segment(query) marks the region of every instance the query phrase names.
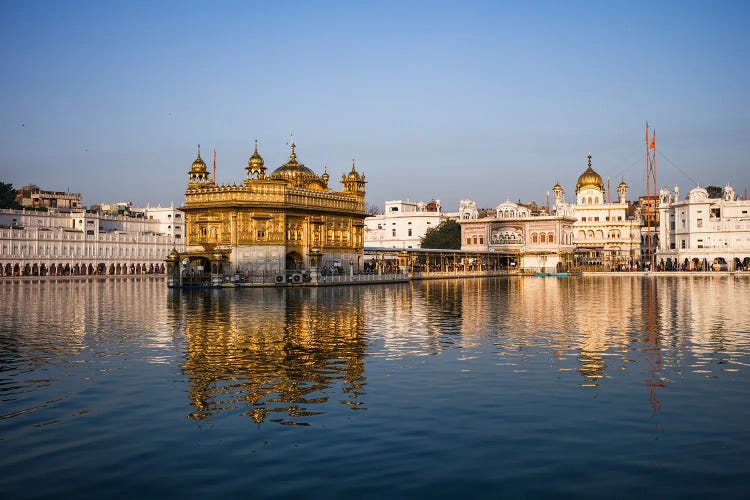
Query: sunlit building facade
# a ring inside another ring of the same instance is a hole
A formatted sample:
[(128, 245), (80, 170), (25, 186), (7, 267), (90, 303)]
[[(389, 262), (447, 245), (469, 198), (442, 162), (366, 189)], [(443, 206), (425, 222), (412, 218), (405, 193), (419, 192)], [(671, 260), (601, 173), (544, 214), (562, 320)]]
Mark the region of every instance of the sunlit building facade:
[(553, 214), (575, 218), (573, 239), (575, 246), (575, 265), (592, 270), (619, 270), (637, 265), (641, 255), (641, 221), (636, 217), (629, 214), (629, 204), (627, 200), (628, 186), (623, 180), (617, 187), (617, 201), (607, 201), (604, 183), (601, 176), (592, 169), (591, 154), (588, 154), (588, 168), (579, 176), (576, 186), (576, 204), (566, 203), (564, 198), (565, 192), (558, 182), (552, 188), (554, 199)]
[(181, 209), (186, 215), (186, 252), (172, 255), (170, 259), (172, 273), (209, 273), (213, 275), (235, 273), (271, 276), (283, 282), (286, 272), (314, 271), (322, 266), (336, 265), (350, 272), (359, 272), (363, 263), (365, 204), (365, 176), (358, 173), (353, 162), (350, 172), (341, 177), (342, 190), (338, 192), (330, 190), (328, 172), (319, 175), (298, 161), (293, 142), (289, 160), (269, 174), (258, 151), (257, 144), (245, 167), (246, 177), (242, 183), (218, 186), (210, 176), (199, 152), (190, 170), (185, 205)]
[(457, 220), (461, 227), (461, 250), (470, 251), (490, 251), (509, 256), (509, 266), (524, 271), (539, 271), (546, 272), (567, 270), (572, 262), (573, 252), (573, 228), (574, 218), (566, 215), (546, 216), (533, 216), (528, 207), (507, 201), (496, 207), (494, 217)]
[[(142, 217), (112, 216), (79, 210), (70, 211), (0, 210), (0, 276), (119, 275), (165, 273), (164, 261), (173, 249), (181, 250), (182, 246), (174, 233), (170, 234), (164, 227), (170, 224), (160, 222), (161, 212), (149, 215), (149, 209), (144, 209)], [(183, 216), (179, 211), (170, 210), (172, 216), (179, 221)]]
[(368, 217), (365, 221), (365, 246), (372, 247), (403, 249), (420, 248), (422, 239), (428, 230), (437, 228), (448, 216), (441, 211), (440, 200), (433, 200), (427, 203), (401, 200), (385, 201), (385, 210), (383, 214)]
[(750, 200), (740, 200), (731, 186), (727, 185), (724, 189), (722, 198), (709, 198), (707, 189), (699, 187), (692, 189), (686, 199), (679, 199), (679, 189), (676, 188), (671, 192), (663, 188), (660, 192), (659, 209), (661, 224), (659, 228), (659, 247), (656, 254), (657, 265), (663, 270), (750, 270)]

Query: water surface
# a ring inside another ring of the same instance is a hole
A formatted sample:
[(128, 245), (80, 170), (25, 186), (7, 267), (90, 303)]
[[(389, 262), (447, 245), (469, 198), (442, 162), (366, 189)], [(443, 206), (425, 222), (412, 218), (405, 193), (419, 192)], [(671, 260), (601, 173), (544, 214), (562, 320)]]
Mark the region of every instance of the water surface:
[(5, 498), (48, 497), (262, 497), (525, 496), (554, 495), (600, 498), (604, 496), (740, 497), (750, 488), (750, 276), (692, 277), (589, 276), (566, 279), (519, 277), (416, 282), (409, 284), (319, 288), (174, 291), (158, 280), (0, 282), (0, 490)]

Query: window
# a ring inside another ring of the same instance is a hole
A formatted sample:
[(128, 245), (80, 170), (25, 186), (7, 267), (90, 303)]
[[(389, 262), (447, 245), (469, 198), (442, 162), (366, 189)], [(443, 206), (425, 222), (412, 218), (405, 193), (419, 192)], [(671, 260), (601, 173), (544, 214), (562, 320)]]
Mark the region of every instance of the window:
[(469, 245), (471, 244), (471, 239), (472, 238), (468, 237), (466, 239), (466, 244)]
[(392, 236), (395, 237), (396, 235), (396, 230), (394, 227), (392, 230)]
[(588, 219), (585, 217), (583, 217), (581, 218), (582, 222), (584, 222)]
[(479, 244), (484, 244), (483, 236), (480, 236), (479, 239)]
[(594, 221), (598, 222), (600, 219), (598, 216), (596, 217), (594, 217)]
[(410, 227), (408, 230), (408, 236), (412, 236), (412, 230)]
[(548, 242), (550, 243), (554, 243), (554, 235), (555, 234), (551, 233), (549, 234), (548, 235)]
[(181, 218), (181, 214), (175, 214), (175, 218), (177, 219)]
[(699, 228), (703, 227), (703, 220), (701, 219), (697, 219), (697, 227)]
[(681, 249), (685, 249), (686, 247), (686, 242), (683, 238), (683, 240), (681, 240)]
[(390, 211), (395, 212), (399, 211), (398, 210), (398, 207), (392, 207), (391, 206)]

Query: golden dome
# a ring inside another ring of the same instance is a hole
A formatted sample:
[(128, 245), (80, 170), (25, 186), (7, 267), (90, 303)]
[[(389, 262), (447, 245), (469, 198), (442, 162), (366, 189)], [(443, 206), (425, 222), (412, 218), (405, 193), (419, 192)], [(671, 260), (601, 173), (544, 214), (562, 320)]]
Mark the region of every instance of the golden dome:
[(206, 165), (202, 159), (200, 155), (200, 146), (198, 146), (198, 154), (196, 159), (193, 163), (191, 168), (191, 172), (194, 173), (201, 173), (206, 172)]
[(618, 186), (619, 188), (623, 188), (623, 187), (627, 188), (628, 186), (624, 181), (623, 179), (620, 184)]
[(592, 155), (589, 152), (588, 157), (588, 169), (580, 176), (576, 185), (576, 193), (578, 193), (585, 188), (595, 188), (602, 192), (604, 191), (604, 184), (601, 176), (592, 169), (591, 162)]
[(263, 158), (259, 155), (257, 147), (257, 139), (255, 142), (255, 147), (253, 155), (249, 158), (248, 163), (248, 169), (251, 171), (258, 171), (263, 170), (264, 166), (264, 162)]
[(271, 175), (273, 177), (277, 177), (294, 178), (307, 175), (318, 177), (313, 171), (297, 161), (295, 152), (294, 151), (296, 146), (292, 142), (291, 147), (290, 161), (286, 163), (276, 169)]

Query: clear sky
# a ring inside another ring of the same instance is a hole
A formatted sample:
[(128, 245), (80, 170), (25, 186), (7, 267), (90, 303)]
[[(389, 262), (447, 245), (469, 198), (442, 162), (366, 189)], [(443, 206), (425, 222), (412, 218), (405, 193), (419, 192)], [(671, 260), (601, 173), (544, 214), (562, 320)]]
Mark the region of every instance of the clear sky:
[(350, 169), (352, 158), (367, 177), (367, 203), (379, 205), (390, 199), (441, 200), (445, 211), (457, 210), (458, 200), (469, 197), (486, 209), (509, 199), (542, 202), (557, 180), (572, 201), (577, 177), (585, 170), (587, 153), (592, 152), (594, 169), (615, 187), (623, 177), (630, 186), (629, 199), (645, 194), (644, 130), (647, 119), (657, 132), (657, 184), (687, 191), (695, 186), (732, 184), (739, 195), (750, 189), (750, 2), (633, 1), (429, 2), (403, 1), (344, 2), (36, 1), (0, 1), (0, 181), (82, 193), (86, 204), (130, 200), (136, 205), (181, 203), (198, 143), (210, 168), (212, 151), (217, 149), (218, 183), (240, 183), (255, 139), (270, 171), (288, 160), (290, 133), (294, 135), (299, 160), (321, 175), (326, 166), (334, 189), (340, 189), (339, 176)]

